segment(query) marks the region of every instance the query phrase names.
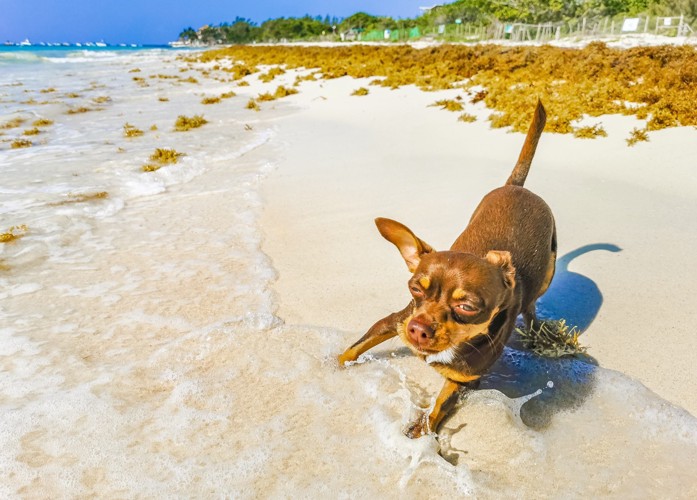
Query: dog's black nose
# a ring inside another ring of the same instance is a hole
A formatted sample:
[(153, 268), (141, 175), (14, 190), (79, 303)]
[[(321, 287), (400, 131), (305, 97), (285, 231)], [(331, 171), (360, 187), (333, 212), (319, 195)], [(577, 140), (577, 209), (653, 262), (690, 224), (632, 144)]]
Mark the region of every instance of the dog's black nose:
[(412, 342), (416, 345), (423, 343), (433, 338), (434, 334), (434, 331), (429, 324), (424, 323), (415, 318), (411, 319), (407, 326), (407, 331)]

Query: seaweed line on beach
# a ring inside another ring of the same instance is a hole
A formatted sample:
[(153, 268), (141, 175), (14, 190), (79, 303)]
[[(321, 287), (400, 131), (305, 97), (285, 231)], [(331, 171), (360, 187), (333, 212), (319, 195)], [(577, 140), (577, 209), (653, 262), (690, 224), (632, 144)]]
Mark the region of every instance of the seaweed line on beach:
[(548, 132), (573, 133), (582, 138), (604, 137), (602, 126), (580, 127), (574, 123), (588, 116), (596, 117), (607, 114), (625, 114), (647, 121), (644, 132), (679, 126), (697, 126), (697, 50), (691, 46), (664, 46), (614, 49), (601, 42), (594, 42), (581, 49), (548, 46), (446, 45), (417, 49), (407, 45), (391, 46), (354, 45), (342, 47), (272, 46), (235, 46), (208, 51), (190, 58), (190, 62), (233, 61), (228, 70), (237, 79), (257, 71), (258, 66), (282, 66), (287, 69), (296, 68), (317, 69), (325, 79), (347, 76), (358, 78), (382, 76), (371, 83), (391, 88), (414, 84), (425, 91), (458, 88), (468, 91), (472, 103), (482, 101), (495, 112), (490, 118), (492, 127), (510, 127), (513, 131), (525, 132), (537, 99), (542, 98), (548, 111)]

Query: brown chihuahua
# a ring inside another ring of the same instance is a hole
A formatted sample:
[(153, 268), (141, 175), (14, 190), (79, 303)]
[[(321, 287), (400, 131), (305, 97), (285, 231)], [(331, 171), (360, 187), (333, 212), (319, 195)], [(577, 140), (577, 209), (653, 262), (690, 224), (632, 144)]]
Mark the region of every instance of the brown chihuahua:
[(554, 275), (557, 245), (554, 218), (548, 205), (539, 197), (523, 187), (540, 137), (546, 123), (546, 113), (539, 100), (519, 158), (505, 185), (487, 194), (476, 209), (468, 225), (448, 251), (436, 251), (405, 226), (391, 219), (379, 218), (375, 222), (381, 235), (397, 247), (413, 275), (407, 284), (413, 299), (403, 310), (389, 315), (375, 323), (361, 339), (338, 357), (340, 366), (357, 359), (360, 354), (397, 334), (413, 352), (445, 377), (446, 381), (429, 416), (411, 424), (404, 432), (412, 439), (436, 430), (442, 419), (454, 406), (459, 390), (477, 388), (481, 376), (499, 357), (512, 332), (517, 316), (522, 313), (527, 326), (536, 323), (535, 302), (547, 289)]

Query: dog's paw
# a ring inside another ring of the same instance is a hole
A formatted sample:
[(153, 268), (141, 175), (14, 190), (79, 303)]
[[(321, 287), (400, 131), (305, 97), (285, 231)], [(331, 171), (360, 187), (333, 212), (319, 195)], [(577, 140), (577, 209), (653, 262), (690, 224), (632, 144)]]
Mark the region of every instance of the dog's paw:
[(336, 357), (336, 361), (337, 360), (339, 364), (339, 368), (346, 368), (346, 364), (356, 360), (351, 358), (350, 356), (346, 356), (346, 352)]
[(402, 431), (406, 436), (412, 439), (416, 439), (420, 437), (429, 433), (428, 416), (424, 414), (415, 421), (408, 424), (406, 428)]
[(349, 355), (348, 356), (346, 352), (337, 357), (338, 364), (340, 368), (343, 368), (349, 365), (346, 364), (354, 362), (356, 358)]

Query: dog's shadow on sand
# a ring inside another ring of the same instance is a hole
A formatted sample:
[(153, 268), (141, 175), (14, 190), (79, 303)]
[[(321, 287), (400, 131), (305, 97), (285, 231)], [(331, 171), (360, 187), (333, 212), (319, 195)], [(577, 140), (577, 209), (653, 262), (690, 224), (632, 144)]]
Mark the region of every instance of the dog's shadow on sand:
[(603, 303), (603, 295), (593, 280), (581, 274), (570, 271), (568, 267), (571, 261), (589, 252), (600, 250), (618, 252), (622, 249), (612, 244), (598, 243), (584, 246), (572, 251), (557, 259), (554, 279), (546, 293), (537, 301), (538, 316), (545, 319), (565, 319), (567, 324), (571, 326), (576, 326), (581, 333), (587, 330), (596, 317)]
[[(523, 348), (514, 336), (503, 354), (481, 380), (480, 389), (496, 389), (512, 399), (532, 394), (542, 388), (542, 393), (528, 401), (522, 406), (520, 416), (524, 423), (533, 428), (540, 429), (547, 426), (556, 412), (580, 406), (593, 389), (594, 373), (598, 365), (597, 361), (588, 355), (558, 358), (543, 357)], [(565, 319), (570, 328), (574, 326), (582, 333), (586, 331), (596, 317), (603, 302), (602, 293), (594, 281), (588, 277), (569, 270), (569, 263), (580, 256), (596, 250), (619, 252), (620, 248), (613, 244), (599, 243), (584, 246), (568, 253), (558, 259), (554, 279), (546, 293), (538, 301), (538, 318), (543, 319)]]

